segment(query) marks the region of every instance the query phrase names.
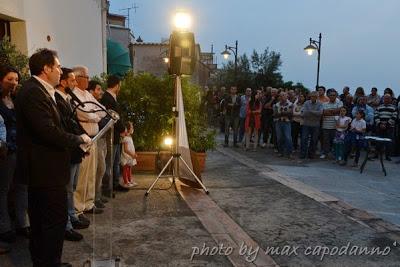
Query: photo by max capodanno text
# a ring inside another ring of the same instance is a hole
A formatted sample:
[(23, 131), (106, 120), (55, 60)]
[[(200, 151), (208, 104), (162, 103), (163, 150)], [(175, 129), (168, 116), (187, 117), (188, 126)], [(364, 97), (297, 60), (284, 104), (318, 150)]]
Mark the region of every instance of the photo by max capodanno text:
[[(301, 254), (308, 256), (317, 256), (322, 262), (325, 257), (340, 256), (370, 256), (374, 255), (381, 256), (386, 256), (391, 253), (392, 248), (391, 246), (379, 247), (373, 247), (359, 246), (355, 245), (350, 242), (341, 246), (327, 246), (323, 245), (305, 246), (286, 245), (281, 247), (277, 246), (266, 247), (264, 251), (258, 247), (249, 246), (242, 242), (238, 249), (236, 248), (238, 254), (243, 257), (247, 262), (251, 262), (255, 261), (260, 252), (270, 256), (297, 256)], [(191, 257), (190, 260), (192, 260), (197, 256), (228, 256), (235, 252), (235, 248), (230, 246), (226, 246), (222, 243), (217, 246), (207, 246), (204, 242), (201, 247), (192, 247)], [(397, 242), (393, 242), (393, 247), (397, 246)]]

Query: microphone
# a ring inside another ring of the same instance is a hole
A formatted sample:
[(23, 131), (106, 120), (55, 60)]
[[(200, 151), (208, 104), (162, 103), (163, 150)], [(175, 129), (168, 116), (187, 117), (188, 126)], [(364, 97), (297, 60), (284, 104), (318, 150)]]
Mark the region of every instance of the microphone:
[(66, 93), (70, 95), (73, 101), (77, 102), (79, 106), (85, 107), (85, 105), (72, 91), (69, 87), (66, 87), (65, 90)]

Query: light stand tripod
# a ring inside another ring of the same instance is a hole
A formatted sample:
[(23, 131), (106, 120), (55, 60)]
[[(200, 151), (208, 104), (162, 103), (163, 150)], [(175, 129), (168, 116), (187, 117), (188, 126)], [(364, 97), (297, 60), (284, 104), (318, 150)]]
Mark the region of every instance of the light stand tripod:
[(144, 196), (148, 196), (148, 195), (162, 175), (166, 171), (170, 164), (174, 164), (172, 174), (172, 182), (175, 183), (175, 178), (183, 178), (180, 176), (179, 163), (181, 161), (189, 172), (190, 172), (201, 187), (202, 187), (206, 194), (209, 194), (209, 192), (202, 182), (189, 166), (182, 156), (179, 152), (179, 113), (181, 108), (178, 102), (178, 81), (181, 77), (178, 75), (174, 75), (175, 80), (174, 87), (174, 106), (172, 110), (174, 114), (175, 120), (175, 131), (174, 150), (172, 155), (166, 164), (152, 184), (146, 192)]

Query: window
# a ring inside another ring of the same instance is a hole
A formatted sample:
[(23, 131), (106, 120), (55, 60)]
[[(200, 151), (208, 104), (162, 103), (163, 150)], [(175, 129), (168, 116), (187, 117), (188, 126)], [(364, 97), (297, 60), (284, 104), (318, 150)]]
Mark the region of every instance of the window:
[(0, 21), (0, 40), (7, 36), (7, 37), (11, 38), (10, 33), (10, 23), (9, 21), (1, 20)]

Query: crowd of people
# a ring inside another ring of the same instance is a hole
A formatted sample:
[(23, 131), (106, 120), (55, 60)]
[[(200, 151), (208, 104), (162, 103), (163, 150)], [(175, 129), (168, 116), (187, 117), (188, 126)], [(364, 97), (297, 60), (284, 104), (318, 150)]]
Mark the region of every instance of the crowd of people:
[(391, 139), (391, 142), (387, 142), (383, 145), (378, 145), (370, 149), (376, 152), (371, 158), (378, 156), (378, 151), (384, 151), (386, 160), (391, 161), (391, 156), (397, 153), (396, 148), (399, 142), (399, 114), (400, 102), (395, 97), (391, 88), (386, 88), (381, 97), (378, 93), (378, 89), (373, 87), (368, 95), (362, 87), (358, 87), (352, 96), (349, 86), (344, 87), (341, 95), (333, 88), (326, 90), (324, 86), (319, 86), (317, 90), (310, 92), (298, 89), (291, 90), (280, 88), (279, 89), (270, 87), (253, 90), (248, 87), (243, 95), (238, 95), (236, 86), (232, 86), (228, 93), (223, 86), (220, 90), (207, 90), (204, 98), (210, 124), (219, 124), (221, 132), (225, 133), (225, 139), (224, 146), (229, 146), (230, 133), (233, 132), (232, 147), (242, 147), (246, 150), (261, 148), (273, 148), (279, 157), (287, 157), (294, 160), (297, 151), (299, 162), (317, 157), (321, 159), (334, 159), (339, 165), (346, 165), (350, 157), (355, 159), (351, 165), (355, 167), (359, 165), (360, 152), (368, 147), (368, 143), (364, 136), (374, 136)]
[(136, 164), (136, 154), (132, 139), (133, 125), (121, 118), (115, 122), (113, 134), (110, 129), (101, 138), (91, 141), (114, 116), (109, 111), (122, 115), (117, 97), (121, 87), (121, 79), (111, 74), (107, 79), (107, 88), (104, 92), (100, 83), (94, 80), (90, 81), (88, 68), (84, 66), (76, 66), (72, 68), (62, 68), (57, 52), (47, 49), (40, 49), (29, 58), (29, 67), (32, 77), (19, 86), (20, 74), (13, 66), (0, 66), (0, 255), (9, 252), (18, 235), (28, 238), (32, 262), (34, 267), (72, 266), (67, 263), (61, 263), (62, 248), (64, 240), (79, 241), (84, 237), (77, 230), (90, 227), (91, 221), (89, 215), (102, 214), (113, 191), (127, 192), (132, 187), (136, 185), (132, 176), (132, 166)]

